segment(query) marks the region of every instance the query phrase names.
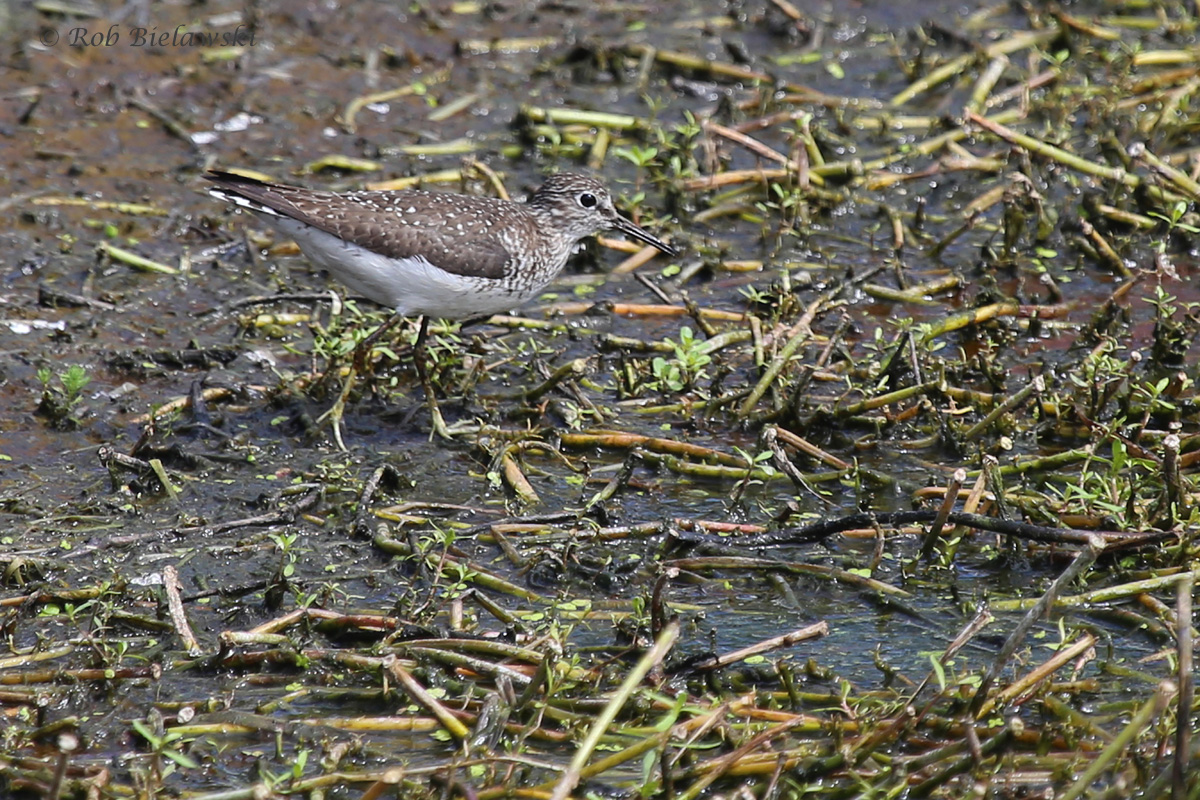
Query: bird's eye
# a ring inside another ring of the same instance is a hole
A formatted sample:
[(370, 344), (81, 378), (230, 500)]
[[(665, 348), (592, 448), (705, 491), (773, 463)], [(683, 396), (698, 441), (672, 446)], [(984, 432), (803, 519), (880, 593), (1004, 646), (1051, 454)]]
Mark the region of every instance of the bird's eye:
[(593, 194), (588, 192), (585, 192), (579, 195), (578, 200), (580, 205), (585, 208), (594, 208), (598, 203), (597, 197)]

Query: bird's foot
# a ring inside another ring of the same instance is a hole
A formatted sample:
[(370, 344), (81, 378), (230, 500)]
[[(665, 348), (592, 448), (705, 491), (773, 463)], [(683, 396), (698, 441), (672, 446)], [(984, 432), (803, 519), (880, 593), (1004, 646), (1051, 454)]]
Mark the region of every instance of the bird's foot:
[(339, 450), (345, 452), (349, 449), (345, 446), (342, 434), (342, 421), (349, 396), (354, 386), (357, 373), (356, 367), (352, 365), (345, 377), (342, 389), (338, 397), (330, 408), (317, 419), (318, 426), (329, 420), (335, 441)]

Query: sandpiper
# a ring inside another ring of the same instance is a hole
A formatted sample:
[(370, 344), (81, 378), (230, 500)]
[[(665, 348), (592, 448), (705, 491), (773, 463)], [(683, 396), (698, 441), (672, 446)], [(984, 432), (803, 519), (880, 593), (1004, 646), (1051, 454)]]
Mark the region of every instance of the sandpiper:
[(611, 228), (674, 256), (675, 249), (617, 213), (606, 187), (592, 177), (568, 173), (553, 175), (525, 202), (418, 190), (329, 192), (266, 182), (223, 171), (209, 171), (205, 177), (217, 184), (208, 190), (214, 196), (256, 212), (280, 232), (292, 238), (309, 259), (356, 292), (402, 315), (462, 319), (510, 310), (535, 296), (557, 275), (582, 239)]
[[(415, 190), (330, 192), (267, 182), (215, 169), (204, 176), (216, 184), (208, 189), (213, 196), (258, 213), (278, 231), (294, 240), (306, 256), (358, 294), (396, 311), (392, 319), (370, 337), (370, 343), (402, 317), (423, 316), (417, 344), (423, 343), (429, 317), (463, 319), (507, 311), (534, 297), (559, 273), (582, 240), (603, 230), (615, 230), (673, 256), (674, 248), (620, 215), (615, 209), (610, 194), (596, 178), (567, 172), (551, 176), (523, 203), (491, 198)], [(431, 407), (437, 432), (444, 433), (439, 414)], [(422, 359), (417, 357), (418, 370), (425, 379)]]

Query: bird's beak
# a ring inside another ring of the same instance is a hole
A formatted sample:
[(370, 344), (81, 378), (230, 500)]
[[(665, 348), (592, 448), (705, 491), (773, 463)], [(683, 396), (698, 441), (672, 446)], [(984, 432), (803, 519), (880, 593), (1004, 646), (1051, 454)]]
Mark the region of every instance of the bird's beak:
[(612, 228), (617, 231), (622, 233), (631, 238), (652, 246), (671, 257), (678, 255), (678, 251), (670, 245), (659, 239), (635, 224), (618, 214), (613, 221)]

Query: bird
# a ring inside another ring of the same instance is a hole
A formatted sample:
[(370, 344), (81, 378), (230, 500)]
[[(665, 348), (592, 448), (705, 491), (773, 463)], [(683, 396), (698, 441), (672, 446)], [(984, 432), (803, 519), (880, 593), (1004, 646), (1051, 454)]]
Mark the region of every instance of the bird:
[[(524, 202), (425, 190), (332, 192), (270, 182), (215, 168), (205, 174), (210, 195), (255, 213), (280, 233), (291, 238), (308, 258), (354, 292), (394, 311), (392, 317), (362, 344), (373, 344), (383, 332), (405, 317), (421, 316), (417, 350), (424, 344), (429, 317), (459, 320), (490, 315), (514, 309), (537, 295), (559, 273), (584, 239), (605, 230), (614, 230), (674, 257), (677, 249), (619, 214), (605, 185), (592, 176), (569, 172), (550, 175)], [(417, 359), (418, 371), (427, 384), (422, 358)], [(435, 411), (435, 431), (441, 418)]]

